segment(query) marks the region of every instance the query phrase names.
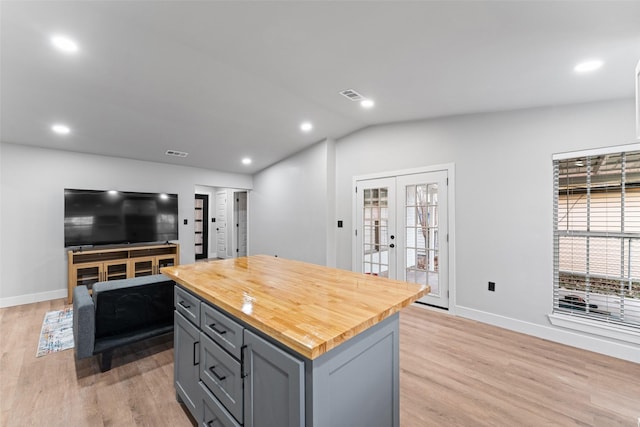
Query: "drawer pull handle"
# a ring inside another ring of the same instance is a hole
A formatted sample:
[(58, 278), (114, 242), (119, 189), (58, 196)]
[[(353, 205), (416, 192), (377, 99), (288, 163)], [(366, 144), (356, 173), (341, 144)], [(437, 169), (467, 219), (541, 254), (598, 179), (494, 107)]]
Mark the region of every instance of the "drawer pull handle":
[(221, 381), (225, 379), (227, 377), (223, 375), (222, 376), (218, 374), (215, 370), (215, 366), (211, 366), (209, 369), (209, 370), (217, 379)]
[(208, 326), (212, 329), (212, 330), (221, 335), (223, 335), (228, 331), (224, 330), (220, 330), (215, 327), (216, 323), (213, 323)]
[(185, 301), (181, 301), (180, 300), (179, 305), (181, 305), (183, 308), (188, 309), (192, 307), (189, 305), (187, 305), (183, 302)]
[(199, 352), (197, 349), (198, 344), (199, 346), (199, 341), (195, 341), (193, 344), (193, 365), (195, 366), (199, 364)]

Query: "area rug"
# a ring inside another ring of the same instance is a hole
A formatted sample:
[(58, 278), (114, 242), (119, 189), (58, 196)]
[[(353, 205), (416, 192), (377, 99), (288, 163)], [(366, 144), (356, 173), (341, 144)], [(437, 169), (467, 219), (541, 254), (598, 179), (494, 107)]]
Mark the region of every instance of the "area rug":
[(73, 308), (66, 308), (66, 309), (47, 312), (45, 315), (41, 331), (36, 357), (40, 357), (52, 353), (68, 349), (74, 347), (72, 322), (73, 322)]

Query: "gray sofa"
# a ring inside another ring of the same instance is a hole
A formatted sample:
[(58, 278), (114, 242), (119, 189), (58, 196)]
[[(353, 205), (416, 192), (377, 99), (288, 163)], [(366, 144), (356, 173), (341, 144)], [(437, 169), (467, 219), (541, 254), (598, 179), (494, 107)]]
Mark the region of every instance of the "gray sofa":
[(81, 359), (100, 354), (100, 367), (103, 372), (111, 368), (112, 351), (116, 348), (138, 341), (173, 331), (173, 291), (175, 283), (162, 274), (148, 276), (94, 283), (91, 296), (86, 286), (78, 286), (73, 291), (73, 329), (76, 359)]

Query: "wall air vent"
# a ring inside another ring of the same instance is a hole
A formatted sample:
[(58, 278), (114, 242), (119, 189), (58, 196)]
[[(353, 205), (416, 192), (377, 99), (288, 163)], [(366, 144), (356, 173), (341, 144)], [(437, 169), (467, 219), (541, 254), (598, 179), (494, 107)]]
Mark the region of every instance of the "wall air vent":
[(171, 156), (181, 157), (183, 158), (188, 156), (188, 153), (175, 150), (167, 150), (165, 153), (166, 155)]
[(348, 89), (340, 92), (339, 93), (352, 101), (361, 101), (365, 99), (366, 98), (354, 90)]

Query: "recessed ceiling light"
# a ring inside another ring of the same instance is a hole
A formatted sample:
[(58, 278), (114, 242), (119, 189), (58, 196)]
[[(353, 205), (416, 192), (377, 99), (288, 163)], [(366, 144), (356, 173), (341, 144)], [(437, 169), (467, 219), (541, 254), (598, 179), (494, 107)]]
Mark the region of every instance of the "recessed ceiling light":
[(71, 130), (67, 125), (62, 124), (55, 124), (51, 126), (51, 130), (56, 133), (62, 135), (70, 134)]
[(243, 157), (242, 162), (244, 165), (248, 165), (252, 163), (252, 160), (249, 158), (244, 158)]
[(313, 129), (313, 125), (309, 122), (303, 122), (300, 127), (300, 129), (304, 132), (308, 132), (312, 130)]
[(574, 71), (578, 72), (579, 73), (583, 73), (593, 71), (598, 69), (601, 68), (604, 63), (603, 61), (599, 60), (588, 60), (590, 61), (585, 61), (578, 64), (574, 67)]
[(66, 36), (60, 35), (53, 35), (50, 40), (53, 46), (62, 51), (66, 53), (74, 53), (78, 51), (79, 47), (77, 43), (72, 39)]
[(160, 197), (163, 200), (167, 200), (169, 198), (168, 194), (164, 193), (162, 193), (161, 192)]
[(361, 101), (360, 104), (363, 108), (372, 108), (375, 104), (373, 100), (369, 99), (365, 99)]

